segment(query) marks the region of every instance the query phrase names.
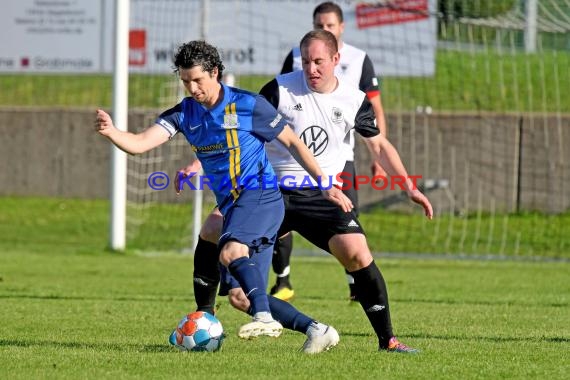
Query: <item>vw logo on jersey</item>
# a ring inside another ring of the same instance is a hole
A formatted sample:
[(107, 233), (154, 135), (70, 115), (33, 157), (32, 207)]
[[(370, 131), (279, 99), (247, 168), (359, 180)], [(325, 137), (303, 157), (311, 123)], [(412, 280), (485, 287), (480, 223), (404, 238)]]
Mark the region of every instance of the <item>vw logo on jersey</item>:
[(328, 145), (329, 139), (327, 132), (322, 128), (318, 126), (310, 126), (301, 133), (300, 138), (311, 151), (315, 157), (323, 153)]

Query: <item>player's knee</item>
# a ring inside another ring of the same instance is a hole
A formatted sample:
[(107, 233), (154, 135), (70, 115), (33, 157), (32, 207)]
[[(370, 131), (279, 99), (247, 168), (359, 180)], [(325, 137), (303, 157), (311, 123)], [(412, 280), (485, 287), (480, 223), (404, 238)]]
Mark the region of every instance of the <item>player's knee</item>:
[(329, 239), (329, 247), (332, 253), (342, 264), (348, 271), (355, 271), (367, 267), (373, 260), (372, 255), (363, 234), (338, 234)]
[(231, 305), (235, 308), (244, 312), (247, 312), (250, 306), (250, 302), (241, 289), (231, 289), (228, 295), (228, 299)]
[(234, 240), (230, 240), (225, 243), (221, 250), (219, 258), (220, 263), (229, 269), (231, 264), (238, 259), (245, 257), (249, 257), (249, 249), (246, 245)]

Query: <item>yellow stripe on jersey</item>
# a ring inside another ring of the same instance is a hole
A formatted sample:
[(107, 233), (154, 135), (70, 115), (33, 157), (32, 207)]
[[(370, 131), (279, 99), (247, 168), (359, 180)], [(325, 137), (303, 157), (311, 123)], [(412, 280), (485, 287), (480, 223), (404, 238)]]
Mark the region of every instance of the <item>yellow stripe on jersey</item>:
[[(231, 192), (235, 201), (239, 194), (237, 179), (241, 173), (241, 155), (239, 142), (238, 138), (237, 129), (234, 128), (230, 129), (226, 129), (226, 137), (229, 154), (229, 172), (232, 185), (232, 189)], [(236, 103), (231, 103), (225, 106), (225, 115), (231, 114), (236, 115)]]

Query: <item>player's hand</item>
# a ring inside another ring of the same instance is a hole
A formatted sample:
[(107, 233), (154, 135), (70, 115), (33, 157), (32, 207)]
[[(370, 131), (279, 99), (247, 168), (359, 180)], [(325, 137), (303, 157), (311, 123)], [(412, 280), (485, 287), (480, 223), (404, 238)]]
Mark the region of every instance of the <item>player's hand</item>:
[[(378, 161), (374, 160), (370, 165), (370, 169), (372, 174), (372, 178), (377, 177), (382, 177), (387, 178), (387, 174)], [(380, 181), (379, 179), (377, 182)]]
[(323, 196), (328, 200), (332, 202), (341, 208), (345, 212), (350, 212), (354, 207), (351, 201), (341, 190), (334, 186), (329, 189), (323, 189), (322, 192)]
[(176, 174), (175, 185), (175, 190), (177, 195), (179, 195), (184, 186), (181, 186), (181, 181), (185, 178), (189, 176), (190, 174), (194, 174), (198, 172), (201, 168), (201, 164), (199, 160), (195, 160), (184, 168), (178, 170)]
[(433, 209), (431, 204), (427, 197), (420, 191), (417, 189), (412, 189), (408, 194), (408, 195), (412, 201), (420, 205), (424, 208), (424, 210), (426, 217), (431, 220), (433, 217)]
[(98, 109), (96, 112), (96, 120), (94, 126), (95, 131), (99, 133), (104, 136), (109, 136), (115, 129), (113, 122), (109, 114), (102, 110)]

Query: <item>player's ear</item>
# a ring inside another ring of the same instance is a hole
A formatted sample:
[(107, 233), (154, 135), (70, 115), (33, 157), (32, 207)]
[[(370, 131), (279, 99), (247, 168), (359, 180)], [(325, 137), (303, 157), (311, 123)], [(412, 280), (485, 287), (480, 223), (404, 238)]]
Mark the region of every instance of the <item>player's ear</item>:
[(212, 78), (216, 78), (218, 77), (218, 73), (219, 73), (218, 67), (214, 67), (211, 71), (210, 73), (210, 77)]
[(333, 60), (334, 65), (337, 65), (340, 59), (340, 54), (341, 53), (338, 52), (334, 53), (332, 57), (332, 62)]
[[(344, 21), (339, 24), (339, 37), (340, 35), (341, 37), (344, 32), (345, 25)], [(340, 36), (339, 39), (341, 38)]]

